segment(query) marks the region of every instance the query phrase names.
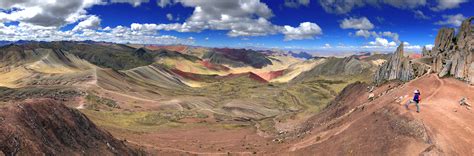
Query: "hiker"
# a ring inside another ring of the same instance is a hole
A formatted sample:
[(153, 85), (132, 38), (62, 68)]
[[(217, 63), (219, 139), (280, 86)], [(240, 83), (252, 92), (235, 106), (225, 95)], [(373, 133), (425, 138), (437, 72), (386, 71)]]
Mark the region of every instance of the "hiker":
[(418, 89), (414, 91), (414, 96), (412, 100), (410, 100), (405, 106), (407, 110), (409, 105), (409, 104), (414, 103), (415, 103), (417, 109), (417, 113), (419, 113), (420, 109), (419, 111), (419, 103), (421, 100), (421, 96), (419, 95), (421, 95), (419, 90)]

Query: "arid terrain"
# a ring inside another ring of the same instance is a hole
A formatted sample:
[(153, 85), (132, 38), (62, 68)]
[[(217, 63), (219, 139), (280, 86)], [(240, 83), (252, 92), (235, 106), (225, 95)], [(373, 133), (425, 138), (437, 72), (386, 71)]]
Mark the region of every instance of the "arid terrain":
[[(404, 52), (404, 42), (392, 54), (360, 53), (344, 57), (322, 57), (300, 58), (308, 55), (268, 50), (260, 50), (229, 48), (214, 48), (181, 45), (167, 46), (70, 41), (38, 42), (33, 41), (13, 43), (0, 47), (0, 155), (327, 155), (474, 155), (474, 113), (471, 109), (474, 97), (473, 79), (474, 75), (474, 29), (469, 18), (464, 22), (456, 37), (446, 28), (440, 30), (432, 50), (424, 50), (420, 56), (409, 55)], [(421, 91), (420, 113), (415, 112), (414, 104), (404, 107), (416, 89)]]

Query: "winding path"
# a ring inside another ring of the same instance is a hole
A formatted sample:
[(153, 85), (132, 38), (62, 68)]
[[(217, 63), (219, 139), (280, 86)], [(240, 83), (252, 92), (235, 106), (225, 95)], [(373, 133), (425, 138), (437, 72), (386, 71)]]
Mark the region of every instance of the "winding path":
[[(432, 133), (434, 140), (434, 144), (440, 152), (446, 153), (448, 155), (474, 155), (474, 112), (465, 108), (464, 106), (460, 106), (458, 102), (463, 97), (467, 97), (469, 102), (473, 103), (474, 95), (474, 90), (472, 87), (465, 83), (452, 78), (446, 79), (440, 79), (435, 75), (430, 75), (430, 77), (426, 79), (421, 79), (408, 83), (408, 86), (413, 87), (420, 88), (420, 90), (429, 90), (436, 85), (434, 91), (428, 93), (427, 97), (420, 103), (421, 113), (414, 113), (414, 118), (421, 120)], [(432, 81), (436, 80), (436, 84)]]

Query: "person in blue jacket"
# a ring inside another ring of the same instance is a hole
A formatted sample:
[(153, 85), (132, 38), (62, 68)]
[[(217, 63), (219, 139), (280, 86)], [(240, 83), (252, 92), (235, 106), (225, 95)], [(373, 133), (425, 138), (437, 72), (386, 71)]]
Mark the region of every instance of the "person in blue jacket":
[(408, 110), (408, 108), (409, 104), (414, 103), (415, 103), (417, 109), (417, 113), (419, 113), (420, 112), (419, 103), (421, 100), (421, 94), (419, 90), (418, 89), (414, 91), (414, 94), (413, 99), (408, 102), (405, 106)]

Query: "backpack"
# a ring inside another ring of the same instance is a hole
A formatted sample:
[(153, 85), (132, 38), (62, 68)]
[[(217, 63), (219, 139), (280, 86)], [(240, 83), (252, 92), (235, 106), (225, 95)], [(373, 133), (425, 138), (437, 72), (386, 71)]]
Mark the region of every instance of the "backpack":
[(421, 101), (421, 98), (420, 93), (416, 93), (418, 94), (415, 94), (414, 98), (412, 99), (417, 102)]

